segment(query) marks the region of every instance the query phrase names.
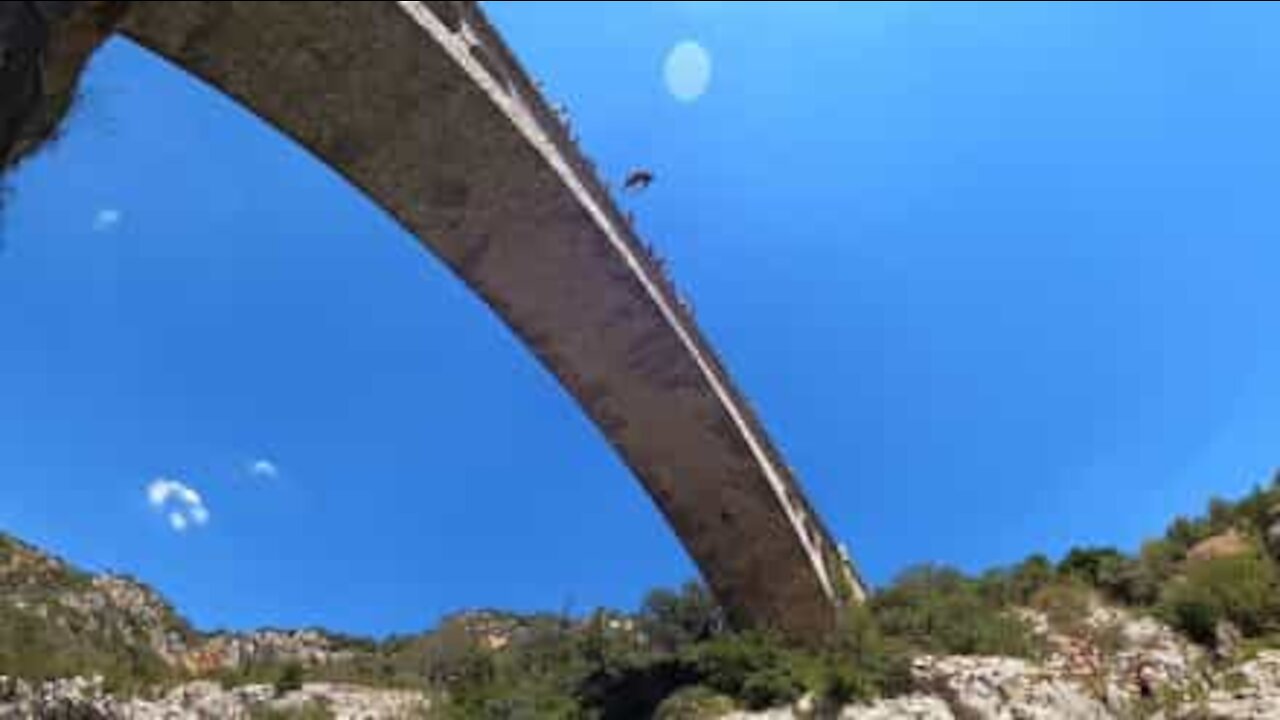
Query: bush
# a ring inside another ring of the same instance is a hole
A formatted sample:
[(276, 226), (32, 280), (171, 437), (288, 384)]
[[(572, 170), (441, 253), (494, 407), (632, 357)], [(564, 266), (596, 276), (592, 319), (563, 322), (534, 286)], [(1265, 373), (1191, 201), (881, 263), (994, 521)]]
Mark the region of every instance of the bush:
[(1044, 613), (1051, 626), (1058, 631), (1070, 634), (1080, 634), (1084, 629), (1084, 625), (1090, 611), (1091, 601), (1089, 588), (1080, 580), (1072, 578), (1058, 581), (1039, 590), (1029, 603), (1031, 607)]
[(888, 640), (895, 641), (914, 651), (938, 654), (976, 654), (1030, 657), (1038, 653), (1037, 643), (1025, 622), (1007, 612), (1002, 605), (983, 597), (978, 584), (952, 569), (932, 566), (921, 566), (906, 571), (887, 589), (877, 595), (871, 602), (871, 608), (882, 632)]
[(1185, 578), (1169, 583), (1162, 594), (1159, 612), (1164, 619), (1198, 642), (1213, 644), (1218, 622), (1224, 620), (1234, 623), (1246, 637), (1257, 637), (1277, 627), (1280, 622), (1280, 584), (1274, 564), (1258, 551), (1235, 556), (1217, 558), (1194, 563), (1188, 569)]
[(869, 700), (879, 694), (879, 689), (874, 680), (865, 673), (848, 664), (830, 660), (824, 663), (817, 693), (828, 706), (841, 707), (852, 702)]
[(1150, 601), (1152, 588), (1148, 585), (1139, 562), (1110, 547), (1090, 547), (1086, 548), (1073, 548), (1058, 566), (1059, 575), (1081, 581), (1100, 591), (1113, 600), (1127, 604), (1140, 604), (1143, 600)]
[(1053, 580), (1053, 568), (1048, 558), (1041, 554), (1036, 554), (1029, 557), (1013, 569), (1010, 579), (1013, 603), (1026, 604), (1034, 594)]
[(741, 700), (754, 710), (792, 702), (801, 696), (805, 689), (798, 663), (799, 659), (772, 639), (758, 633), (745, 633), (720, 637), (696, 647), (692, 654), (693, 664), (702, 684), (727, 695)]
[(1189, 548), (1212, 534), (1207, 522), (1200, 520), (1193, 520), (1183, 517), (1177, 517), (1170, 525), (1166, 532), (1166, 540), (1178, 548), (1184, 553)]
[(289, 693), (302, 689), (304, 676), (304, 672), (302, 666), (297, 663), (288, 663), (281, 668), (277, 677), (273, 685), (276, 696), (281, 697)]
[(1145, 542), (1141, 547), (1132, 572), (1133, 576), (1127, 588), (1127, 596), (1120, 599), (1130, 604), (1143, 607), (1153, 606), (1158, 602), (1162, 586), (1176, 573), (1179, 565), (1185, 554), (1185, 550), (1165, 538)]
[(576, 702), (572, 698), (556, 692), (538, 684), (497, 682), (488, 686), (482, 691), (472, 691), (464, 698), (451, 698), (433, 717), (454, 718), (465, 720), (477, 718), (509, 720), (540, 720), (544, 718), (563, 719), (575, 718), (579, 716)]
[(1043, 554), (1034, 554), (1014, 567), (998, 568), (987, 571), (975, 581), (977, 590), (984, 602), (993, 607), (1006, 607), (1027, 604), (1036, 591), (1053, 581), (1056, 576), (1053, 564)]
[(779, 662), (778, 649), (770, 642), (755, 634), (735, 634), (719, 638), (692, 649), (688, 654), (697, 673), (708, 687), (735, 697), (740, 696), (747, 678), (754, 673), (760, 672)]
[(837, 631), (823, 649), (818, 659), (818, 668), (814, 685), (822, 698), (832, 705), (842, 705), (855, 700), (867, 700), (881, 694), (899, 694), (908, 690), (910, 685), (909, 654), (899, 645), (885, 638), (868, 607), (863, 604), (846, 608), (842, 613)]
[(639, 626), (648, 638), (652, 649), (662, 652), (677, 652), (682, 648), (699, 641), (706, 640), (724, 631), (725, 625), (724, 615), (707, 589), (699, 583), (689, 581), (678, 592), (662, 589), (651, 591), (644, 600), (639, 615)]
[(703, 686), (697, 685), (684, 688), (662, 701), (653, 715), (654, 720), (703, 720), (722, 717), (734, 711), (735, 707), (733, 700)]
[(749, 709), (760, 710), (791, 703), (801, 697), (805, 691), (805, 685), (793, 667), (786, 664), (772, 666), (748, 675), (743, 682), (739, 697)]
[[(752, 632), (719, 635), (711, 639), (689, 645), (679, 654), (652, 656), (649, 661), (608, 668), (589, 675), (578, 697), (604, 717), (652, 717), (659, 702), (672, 695), (688, 692), (698, 698), (708, 692), (734, 700), (754, 710), (789, 704), (811, 690), (830, 706), (842, 705), (854, 700), (870, 699), (886, 691), (895, 693), (905, 691), (909, 685), (909, 655), (881, 635), (867, 606), (853, 606), (843, 612), (839, 628), (821, 648), (786, 646), (770, 635)], [(672, 699), (670, 708), (686, 707)], [(700, 690), (676, 690), (698, 686)]]

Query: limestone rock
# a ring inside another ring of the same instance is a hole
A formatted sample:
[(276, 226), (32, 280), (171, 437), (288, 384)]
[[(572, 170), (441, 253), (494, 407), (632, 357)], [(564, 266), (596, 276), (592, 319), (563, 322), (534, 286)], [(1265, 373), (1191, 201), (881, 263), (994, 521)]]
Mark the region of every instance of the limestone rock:
[(429, 708), (428, 700), (421, 693), (401, 690), (387, 690), (331, 683), (307, 683), (301, 689), (276, 697), (270, 685), (247, 685), (225, 690), (217, 683), (202, 681), (185, 683), (154, 699), (116, 699), (104, 693), (101, 678), (69, 678), (35, 684), (0, 676), (0, 720), (27, 720), (31, 718), (56, 718), (70, 720), (248, 720), (264, 710), (278, 712), (297, 712), (309, 707), (324, 707), (337, 720), (389, 720), (424, 716)]
[(1190, 548), (1187, 553), (1187, 561), (1196, 562), (1218, 558), (1231, 557), (1249, 552), (1254, 547), (1245, 536), (1235, 529), (1231, 529), (1226, 532), (1204, 539)]
[(1226, 620), (1219, 620), (1215, 627), (1215, 643), (1214, 647), (1216, 655), (1221, 658), (1235, 657), (1243, 640), (1243, 635), (1237, 626)]
[(249, 633), (218, 634), (210, 636), (184, 653), (180, 659), (180, 664), (187, 669), (198, 674), (224, 669), (233, 669), (252, 664), (272, 664), (297, 663), (305, 666), (324, 665), (348, 659), (352, 653), (337, 648), (327, 636), (315, 630), (282, 631), (278, 630), (262, 630)]
[(957, 717), (987, 720), (1101, 720), (1114, 717), (1107, 707), (1076, 682), (1059, 677), (1025, 660), (1003, 657), (960, 656), (922, 656), (913, 662), (912, 673), (919, 685), (944, 700)]
[(869, 704), (848, 706), (839, 715), (840, 720), (954, 720), (955, 716), (948, 705), (939, 698), (932, 696), (915, 694), (882, 700)]
[(1214, 687), (1204, 702), (1185, 709), (1177, 717), (1211, 720), (1261, 720), (1280, 717), (1280, 651), (1271, 650), (1261, 652), (1253, 659), (1220, 673), (1215, 679)]
[[(841, 709), (837, 717), (841, 720), (955, 720), (955, 716), (945, 702), (937, 697), (919, 694), (913, 694), (894, 698), (882, 699), (871, 703), (851, 705)], [(738, 711), (724, 716), (722, 720), (798, 720), (815, 717), (828, 717), (827, 715), (815, 716), (812, 707), (805, 707), (805, 703), (799, 703), (794, 707), (773, 709), (755, 712)]]
[(1208, 683), (1203, 669), (1208, 661), (1205, 651), (1154, 618), (1103, 605), (1094, 601), (1082, 624), (1082, 630), (1071, 635), (1054, 631), (1044, 614), (1031, 610), (1021, 610), (1020, 615), (1044, 642), (1048, 650), (1041, 666), (1052, 675), (1086, 688), (1113, 712), (1125, 716), (1146, 698), (1189, 694)]

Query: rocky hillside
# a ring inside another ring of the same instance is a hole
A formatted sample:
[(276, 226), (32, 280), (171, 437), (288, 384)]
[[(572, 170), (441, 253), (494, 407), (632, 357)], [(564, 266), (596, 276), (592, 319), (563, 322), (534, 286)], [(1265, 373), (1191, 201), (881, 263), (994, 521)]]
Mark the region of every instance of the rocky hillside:
[[(1100, 605), (1092, 607), (1082, 627), (1068, 635), (1055, 628), (1044, 613), (1025, 611), (1035, 633), (1044, 640), (1048, 652), (1038, 660), (995, 656), (919, 656), (912, 661), (913, 691), (895, 698), (849, 704), (830, 714), (852, 720), (899, 718), (942, 720), (974, 718), (1074, 718), (1102, 720), (1112, 718), (1181, 718), (1203, 720), (1280, 717), (1280, 650), (1262, 650), (1224, 663), (1215, 661), (1212, 654), (1156, 620)], [(818, 700), (807, 695), (792, 705), (758, 712), (732, 712), (725, 716), (742, 720), (778, 720), (814, 716)]]
[(318, 629), (225, 633), (196, 630), (150, 588), (128, 577), (88, 574), (13, 538), (0, 536), (0, 720), (7, 718), (669, 718), (1118, 718), (1280, 718), (1280, 481), (1235, 502), (1214, 499), (1203, 517), (1175, 519), (1166, 532), (1130, 554), (1111, 548), (1075, 548), (1055, 562), (1041, 555), (974, 577), (942, 566), (913, 567), (842, 618), (842, 626), (820, 647), (794, 647), (766, 634), (732, 632), (706, 590), (696, 584), (652, 592), (633, 614), (600, 610), (583, 617), (477, 610), (446, 617), (431, 631), (377, 640), (338, 636)]
[(176, 673), (198, 675), (240, 671), (258, 665), (294, 663), (320, 665), (349, 659), (353, 654), (332, 637), (315, 630), (266, 630), (249, 633), (199, 633), (153, 590), (132, 578), (115, 575), (91, 576), (16, 539), (0, 534), (0, 674), (31, 677), (69, 675), (92, 671), (106, 675), (109, 682), (153, 681)]

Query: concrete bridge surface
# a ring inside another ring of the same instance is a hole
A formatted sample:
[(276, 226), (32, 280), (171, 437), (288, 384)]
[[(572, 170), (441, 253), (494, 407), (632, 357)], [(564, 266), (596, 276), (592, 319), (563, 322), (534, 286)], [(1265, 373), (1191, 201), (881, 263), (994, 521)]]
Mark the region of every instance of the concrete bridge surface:
[[(642, 483), (699, 567), (713, 592), (738, 625), (770, 627), (800, 639), (815, 639), (833, 628), (839, 606), (863, 599), (865, 588), (703, 335), (570, 136), (474, 2), (161, 2), (3, 3), (43, 13), (52, 21), (42, 66), (44, 105), (24, 115), (15, 98), (21, 84), (0, 72), (0, 142), (6, 120), (20, 115), (17, 142), (29, 148), (51, 129), (50, 106), (74, 87), (75, 75), (100, 40), (115, 29), (234, 99), (314, 154), (392, 215), (487, 303), (570, 392)], [(0, 35), (23, 36), (12, 22), (0, 25)]]

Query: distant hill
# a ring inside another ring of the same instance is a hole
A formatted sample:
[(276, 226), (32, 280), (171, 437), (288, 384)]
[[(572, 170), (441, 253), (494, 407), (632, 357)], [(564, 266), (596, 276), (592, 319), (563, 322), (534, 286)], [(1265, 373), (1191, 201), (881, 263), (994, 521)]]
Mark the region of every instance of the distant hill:
[(822, 647), (792, 647), (765, 633), (734, 633), (705, 589), (693, 582), (678, 590), (654, 590), (636, 612), (598, 610), (585, 618), (475, 610), (444, 617), (434, 629), (377, 641), (314, 629), (201, 632), (144, 583), (119, 575), (90, 575), (15, 538), (0, 533), (0, 718), (378, 717), (515, 718), (751, 717), (751, 711), (774, 708), (768, 718), (831, 715), (854, 718), (1161, 717), (1280, 718), (1280, 478), (1235, 502), (1213, 499), (1203, 517), (1175, 519), (1164, 534), (1131, 553), (1104, 547), (1076, 548), (1056, 562), (1042, 555), (974, 577), (938, 565), (913, 567), (843, 619), (842, 628)]

